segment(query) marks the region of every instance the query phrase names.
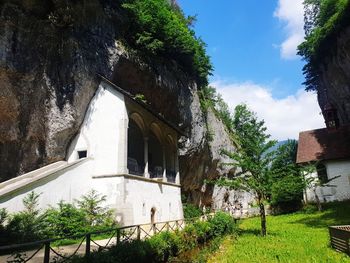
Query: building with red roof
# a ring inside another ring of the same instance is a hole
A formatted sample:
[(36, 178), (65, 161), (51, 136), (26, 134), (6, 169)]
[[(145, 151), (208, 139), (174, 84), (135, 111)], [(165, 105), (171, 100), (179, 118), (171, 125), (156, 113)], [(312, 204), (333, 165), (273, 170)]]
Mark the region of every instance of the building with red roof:
[(344, 126), (339, 126), (339, 122), (337, 118), (336, 110), (329, 102), (324, 109), (323, 115), (325, 116), (326, 124), (327, 128), (318, 129), (300, 132), (297, 155), (297, 163), (301, 165), (312, 164), (316, 165), (316, 171), (306, 176), (312, 177), (322, 182), (326, 182), (334, 177), (326, 186), (320, 187), (315, 187), (306, 191), (304, 198), (310, 201), (314, 201), (317, 195), (321, 202), (350, 199), (350, 125)]

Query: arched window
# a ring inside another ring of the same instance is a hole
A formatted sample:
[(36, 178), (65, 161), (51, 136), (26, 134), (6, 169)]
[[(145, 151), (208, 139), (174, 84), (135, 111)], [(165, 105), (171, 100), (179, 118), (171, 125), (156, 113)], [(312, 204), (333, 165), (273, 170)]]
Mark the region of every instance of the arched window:
[(143, 136), (142, 132), (140, 128), (133, 119), (129, 118), (128, 139), (128, 155), (127, 166), (130, 174), (139, 175), (143, 175), (144, 169), (144, 143)]
[(159, 140), (153, 132), (152, 130), (149, 137), (149, 143), (148, 147), (149, 151), (148, 154), (149, 167), (149, 171), (151, 178), (162, 178), (163, 176), (163, 148)]
[(172, 182), (175, 183), (176, 172), (175, 171), (175, 158), (177, 158), (176, 153), (176, 148), (175, 143), (173, 139), (170, 135), (167, 136), (166, 145), (166, 153), (165, 151), (166, 157), (166, 174), (168, 182)]
[(324, 184), (328, 182), (327, 170), (325, 165), (321, 163), (319, 164), (317, 164), (316, 168), (317, 174), (321, 184)]

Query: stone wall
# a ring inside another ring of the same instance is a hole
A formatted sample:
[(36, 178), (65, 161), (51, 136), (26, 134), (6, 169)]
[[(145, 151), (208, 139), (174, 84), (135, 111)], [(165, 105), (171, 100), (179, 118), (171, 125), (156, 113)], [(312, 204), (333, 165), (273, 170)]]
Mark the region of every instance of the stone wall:
[(320, 84), (318, 91), (318, 99), (321, 109), (323, 109), (328, 100), (330, 102), (335, 106), (338, 111), (338, 115), (341, 124), (350, 124), (350, 26), (349, 28), (344, 29), (337, 39), (336, 44), (334, 49), (330, 50), (329, 54), (325, 58), (325, 62), (319, 66), (320, 75), (318, 79)]

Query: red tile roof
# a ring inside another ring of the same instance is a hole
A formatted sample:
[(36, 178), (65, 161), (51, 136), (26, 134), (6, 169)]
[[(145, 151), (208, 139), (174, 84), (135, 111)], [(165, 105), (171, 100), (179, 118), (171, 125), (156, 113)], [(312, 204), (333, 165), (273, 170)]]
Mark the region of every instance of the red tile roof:
[(313, 161), (329, 160), (342, 159), (346, 159), (350, 158), (350, 125), (340, 127), (336, 130), (330, 131), (326, 128), (300, 132), (299, 137), (297, 157), (297, 163), (305, 163)]

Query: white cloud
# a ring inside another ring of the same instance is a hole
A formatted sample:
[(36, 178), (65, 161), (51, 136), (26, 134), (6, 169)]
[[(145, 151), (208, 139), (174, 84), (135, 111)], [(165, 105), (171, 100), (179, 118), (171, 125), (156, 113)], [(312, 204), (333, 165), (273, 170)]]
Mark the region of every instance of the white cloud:
[(289, 139), (298, 139), (298, 135), (300, 131), (314, 129), (324, 127), (324, 122), (322, 117), (319, 113), (320, 111), (315, 93), (307, 92), (301, 89), (296, 92), (296, 94), (280, 99), (274, 99), (269, 88), (267, 87), (249, 82), (241, 83), (226, 83), (219, 81), (212, 83), (212, 84), (223, 97), (230, 107), (232, 111), (237, 104), (246, 103), (250, 109), (257, 113), (258, 119), (265, 119), (265, 124), (273, 139), (282, 140)]
[(296, 58), (297, 46), (303, 41), (304, 37), (304, 28), (303, 30), (304, 22), (304, 17), (303, 0), (279, 0), (277, 8), (274, 13), (274, 16), (284, 23), (284, 28), (287, 37), (280, 46), (281, 57), (285, 59), (292, 59)]

